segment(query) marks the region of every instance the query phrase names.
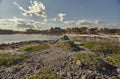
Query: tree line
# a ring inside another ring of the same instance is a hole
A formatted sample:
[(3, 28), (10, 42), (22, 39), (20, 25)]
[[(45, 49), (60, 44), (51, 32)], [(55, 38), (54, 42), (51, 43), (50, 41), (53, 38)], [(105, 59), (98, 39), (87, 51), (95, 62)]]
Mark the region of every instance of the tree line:
[(0, 29), (0, 34), (14, 34), (18, 33), (25, 34), (40, 34), (38, 33), (43, 34), (67, 34), (65, 33), (72, 34), (119, 34), (120, 36), (120, 29), (114, 28), (116, 29), (108, 28), (95, 28), (81, 27), (76, 27), (63, 29), (59, 27), (55, 27), (53, 28), (53, 27), (47, 30), (40, 30), (28, 29), (25, 31), (21, 31), (7, 30)]

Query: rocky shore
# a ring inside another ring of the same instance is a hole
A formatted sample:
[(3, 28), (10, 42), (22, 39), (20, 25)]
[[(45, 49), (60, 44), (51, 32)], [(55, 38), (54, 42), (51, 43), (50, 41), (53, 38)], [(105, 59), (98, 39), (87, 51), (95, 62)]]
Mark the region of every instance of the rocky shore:
[[(58, 74), (63, 76), (59, 79), (120, 79), (120, 68), (115, 69), (115, 71), (111, 72), (111, 75), (103, 74), (93, 70), (88, 69), (87, 67), (83, 65), (80, 61), (74, 62), (73, 59), (72, 59), (75, 54), (82, 52), (91, 52), (81, 46), (77, 46), (81, 49), (79, 51), (75, 51), (63, 50), (63, 49), (56, 46), (56, 44), (60, 41), (31, 41), (29, 42), (23, 42), (11, 44), (4, 44), (0, 45), (1, 53), (2, 55), (4, 51), (5, 52), (9, 54), (21, 54), (27, 57), (27, 59), (26, 60), (14, 65), (10, 66), (1, 66), (0, 69), (0, 79), (28, 79), (28, 77), (40, 71), (45, 68), (51, 68)], [(20, 47), (21, 48), (25, 46), (33, 45), (37, 45), (40, 44), (48, 44), (50, 48), (38, 51), (20, 51)], [(34, 78), (29, 78), (29, 79), (33, 79)], [(54, 79), (55, 78), (50, 78), (52, 79)], [(48, 79), (50, 79), (49, 78), (45, 78)], [(9, 51), (12, 50), (14, 51)], [(40, 78), (35, 78), (38, 79)]]

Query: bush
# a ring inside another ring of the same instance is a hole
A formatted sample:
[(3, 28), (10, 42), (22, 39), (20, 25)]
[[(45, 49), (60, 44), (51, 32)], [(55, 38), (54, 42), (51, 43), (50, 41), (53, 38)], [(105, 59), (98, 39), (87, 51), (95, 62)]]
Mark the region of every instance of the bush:
[(76, 42), (81, 42), (83, 41), (79, 40), (78, 41), (77, 39), (72, 41)]
[(62, 77), (62, 76), (56, 73), (53, 69), (49, 68), (45, 68), (43, 69), (37, 73), (28, 77), (28, 79), (61, 79)]
[(83, 42), (83, 46), (91, 50), (97, 43), (97, 42), (90, 41), (88, 42)]
[(59, 47), (65, 50), (75, 51), (79, 50), (79, 46), (78, 48), (77, 45), (75, 45), (73, 41), (67, 40), (66, 41), (62, 41), (56, 46)]
[(104, 54), (108, 54), (115, 53), (119, 51), (120, 51), (120, 46), (114, 43), (110, 42), (98, 42), (88, 41), (90, 42), (85, 42), (83, 43), (84, 47), (88, 48), (89, 49), (94, 52), (99, 52)]
[(117, 53), (109, 55), (107, 58), (107, 61), (111, 63), (116, 66), (120, 67), (120, 52), (117, 52)]
[(104, 74), (111, 74), (114, 68), (114, 67), (106, 62), (102, 59), (98, 57), (97, 57), (94, 55), (90, 53), (80, 53), (76, 54), (73, 58), (73, 62), (74, 60), (75, 62), (79, 60), (79, 61), (85, 65), (88, 69), (92, 70), (97, 71)]
[(20, 49), (22, 51), (38, 51), (46, 49), (48, 49), (50, 47), (46, 44), (42, 44), (38, 45), (32, 46), (27, 46)]
[(11, 66), (17, 64), (26, 59), (26, 56), (20, 55), (16, 55), (4, 54), (0, 54), (0, 66)]

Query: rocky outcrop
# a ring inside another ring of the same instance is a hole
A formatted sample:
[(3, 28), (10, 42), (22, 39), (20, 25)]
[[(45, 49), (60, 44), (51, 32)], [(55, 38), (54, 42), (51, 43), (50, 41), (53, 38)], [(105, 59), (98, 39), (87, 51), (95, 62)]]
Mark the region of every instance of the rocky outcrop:
[(60, 39), (61, 40), (70, 40), (68, 36), (67, 35), (63, 35)]
[[(0, 67), (0, 79), (25, 79), (30, 75), (34, 74), (40, 71), (41, 69), (49, 67), (50, 68), (54, 69), (58, 74), (62, 75), (62, 79), (110, 79), (114, 78), (119, 79), (120, 77), (120, 75), (111, 75), (111, 76), (99, 73), (97, 71), (93, 71), (85, 68), (83, 64), (79, 61), (78, 61), (75, 63), (72, 59), (73, 55), (77, 53), (78, 52), (66, 51), (65, 51), (61, 49), (56, 47), (52, 44), (50, 44), (50, 49), (46, 49), (41, 51), (34, 52), (28, 53), (30, 52), (26, 52), (25, 55), (29, 56), (27, 60), (18, 64), (14, 66), (8, 67)], [(118, 69), (117, 69), (118, 73), (120, 70)]]

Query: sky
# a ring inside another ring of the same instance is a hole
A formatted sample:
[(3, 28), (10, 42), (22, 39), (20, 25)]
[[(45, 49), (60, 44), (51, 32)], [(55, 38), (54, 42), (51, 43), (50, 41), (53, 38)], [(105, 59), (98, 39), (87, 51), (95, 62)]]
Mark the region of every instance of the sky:
[(58, 26), (63, 27), (79, 27), (83, 26), (94, 27), (110, 27), (114, 28), (115, 27), (120, 28), (120, 0), (0, 0), (0, 28), (7, 29), (23, 29), (27, 28), (44, 29), (49, 28), (53, 26), (54, 27)]

